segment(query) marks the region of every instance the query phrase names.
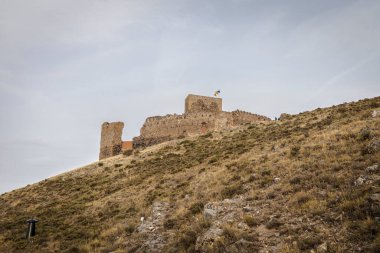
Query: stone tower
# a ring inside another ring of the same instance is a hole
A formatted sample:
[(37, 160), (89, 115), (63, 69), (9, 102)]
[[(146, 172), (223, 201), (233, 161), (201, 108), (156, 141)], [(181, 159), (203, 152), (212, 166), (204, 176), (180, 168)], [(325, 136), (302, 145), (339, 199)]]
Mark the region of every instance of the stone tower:
[(105, 121), (102, 125), (101, 134), (100, 149), (99, 160), (120, 154), (122, 151), (122, 133), (124, 125), (124, 123), (122, 122), (114, 122), (110, 123)]
[(220, 98), (195, 95), (191, 94), (186, 97), (185, 102), (185, 114), (192, 113), (200, 113), (205, 112), (218, 113), (222, 112), (222, 99)]

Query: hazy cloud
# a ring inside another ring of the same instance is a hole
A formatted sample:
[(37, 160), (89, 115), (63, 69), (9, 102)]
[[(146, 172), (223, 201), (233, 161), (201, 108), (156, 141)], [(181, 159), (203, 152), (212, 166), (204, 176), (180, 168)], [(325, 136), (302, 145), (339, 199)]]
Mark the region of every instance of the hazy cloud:
[(0, 193), (97, 160), (101, 122), (121, 120), (126, 123), (124, 139), (129, 139), (139, 134), (139, 129), (147, 116), (183, 113), (185, 96), (189, 93), (211, 95), (215, 89), (221, 89), (225, 110), (241, 109), (274, 117), (283, 112), (295, 113), (315, 108), (379, 95), (380, 39), (380, 1), (329, 0), (313, 1), (296, 0), (280, 1), (220, 0), (216, 1), (90, 0), (75, 1), (21, 0), (2, 0), (0, 7)]

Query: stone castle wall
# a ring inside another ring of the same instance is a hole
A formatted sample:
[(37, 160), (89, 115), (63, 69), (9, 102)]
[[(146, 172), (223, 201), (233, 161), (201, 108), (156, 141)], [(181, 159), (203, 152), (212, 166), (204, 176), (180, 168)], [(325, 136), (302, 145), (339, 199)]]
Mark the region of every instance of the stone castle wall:
[(193, 114), (171, 115), (164, 116), (158, 117), (151, 117), (146, 120), (143, 126), (140, 131), (140, 136), (133, 139), (134, 147), (148, 146), (172, 139), (195, 135), (205, 133), (214, 129), (215, 127), (215, 113), (191, 113)]
[(121, 138), (124, 125), (122, 122), (107, 123), (103, 123), (102, 128), (101, 142), (99, 159), (103, 159), (112, 156), (117, 155), (124, 151), (134, 148), (144, 147), (175, 139), (203, 134), (212, 131), (218, 131), (245, 124), (260, 121), (266, 121), (271, 119), (264, 116), (238, 110), (231, 112), (226, 112), (222, 111), (222, 99), (220, 98), (192, 95), (188, 95), (185, 100), (185, 113), (180, 115), (174, 114), (175, 115), (157, 116), (147, 118), (141, 129), (138, 137), (133, 138), (133, 142), (128, 141), (123, 142)]
[(124, 123), (122, 122), (116, 122), (110, 123), (105, 121), (102, 125), (101, 131), (100, 152), (99, 156), (99, 160), (116, 155), (120, 154), (122, 150), (122, 133), (124, 125)]
[(186, 97), (185, 102), (185, 114), (192, 113), (199, 113), (206, 112), (217, 113), (222, 111), (222, 99), (220, 98), (195, 95), (190, 94)]
[(260, 115), (247, 112), (239, 110), (234, 110), (236, 111), (231, 112), (233, 119), (233, 124), (236, 125), (241, 125), (257, 121), (266, 121), (270, 120), (268, 117)]
[(166, 141), (179, 138), (203, 134), (212, 131), (219, 131), (236, 126), (259, 121), (266, 121), (271, 119), (264, 116), (259, 115), (237, 110), (232, 112), (223, 112), (215, 113), (211, 112), (191, 113), (187, 113), (180, 115), (174, 115), (158, 116), (147, 118), (143, 126), (140, 131), (140, 136), (134, 138), (133, 141), (135, 148), (148, 146), (160, 143)]

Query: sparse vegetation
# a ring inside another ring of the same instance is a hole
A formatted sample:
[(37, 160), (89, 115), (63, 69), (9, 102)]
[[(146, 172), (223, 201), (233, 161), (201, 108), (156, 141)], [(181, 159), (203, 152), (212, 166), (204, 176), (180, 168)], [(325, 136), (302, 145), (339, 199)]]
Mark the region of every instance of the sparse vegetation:
[[(0, 200), (0, 252), (134, 252), (146, 246), (150, 232), (140, 232), (139, 227), (152, 215), (154, 203), (168, 203), (168, 212), (154, 215), (162, 217), (161, 225), (152, 225), (155, 235), (162, 236), (163, 252), (195, 252), (206, 235), (213, 236), (213, 243), (202, 247), (210, 252), (224, 252), (244, 248), (253, 253), (268, 245), (277, 245), (280, 252), (310, 252), (326, 242), (329, 252), (353, 252), (360, 247), (363, 252), (378, 252), (380, 247), (380, 230), (378, 218), (380, 214), (378, 169), (368, 170), (370, 166), (380, 166), (380, 141), (379, 118), (370, 117), (373, 108), (380, 108), (380, 97), (293, 115), (277, 121), (252, 124), (233, 130), (173, 141), (104, 160), (86, 166), (1, 195)], [(26, 220), (33, 216), (41, 221), (37, 224), (37, 232), (32, 245), (25, 240)], [(223, 216), (209, 210), (224, 211), (231, 216)], [(212, 218), (204, 216), (206, 210), (210, 211)], [(206, 209), (214, 205), (220, 205), (214, 209)]]
[(123, 150), (123, 155), (126, 156), (131, 156), (133, 154), (133, 150), (125, 150), (124, 152)]
[(243, 216), (244, 221), (248, 226), (253, 227), (259, 225), (259, 221), (250, 215), (244, 215), (244, 218)]
[(203, 210), (204, 204), (201, 202), (197, 202), (195, 203), (194, 203), (190, 206), (189, 210), (192, 214), (196, 214), (202, 212)]

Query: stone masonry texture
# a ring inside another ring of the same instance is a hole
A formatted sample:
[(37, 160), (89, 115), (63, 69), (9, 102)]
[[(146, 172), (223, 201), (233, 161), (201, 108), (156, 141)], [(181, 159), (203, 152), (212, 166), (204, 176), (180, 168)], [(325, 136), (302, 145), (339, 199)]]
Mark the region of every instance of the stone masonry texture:
[(185, 102), (185, 113), (206, 113), (204, 112), (218, 113), (222, 111), (222, 99), (220, 98), (195, 95), (190, 94), (186, 97)]
[(120, 154), (122, 151), (122, 133), (124, 125), (124, 123), (122, 122), (114, 122), (110, 123), (105, 121), (102, 125), (101, 133), (100, 152), (99, 156), (99, 160)]
[(99, 160), (120, 154), (123, 151), (142, 147), (146, 147), (170, 140), (199, 135), (214, 131), (219, 131), (254, 122), (271, 120), (264, 116), (238, 110), (230, 112), (226, 112), (222, 110), (222, 99), (220, 98), (195, 95), (189, 94), (185, 100), (185, 113), (179, 115), (175, 114), (171, 115), (148, 117), (140, 130), (140, 135), (133, 138), (133, 142), (129, 141), (122, 141), (121, 137), (124, 123), (120, 122), (115, 122), (111, 123), (105, 122), (102, 126), (100, 150)]
[(144, 147), (149, 146), (170, 140), (175, 139), (202, 134), (213, 131), (218, 131), (245, 124), (260, 121), (266, 121), (271, 120), (264, 116), (238, 110), (231, 112), (226, 112), (222, 111), (222, 98), (209, 97), (194, 95), (188, 95), (185, 100), (185, 113), (180, 115), (174, 114), (175, 115), (157, 116), (147, 118), (143, 126), (140, 131), (140, 136), (133, 138), (133, 144), (134, 148)]

